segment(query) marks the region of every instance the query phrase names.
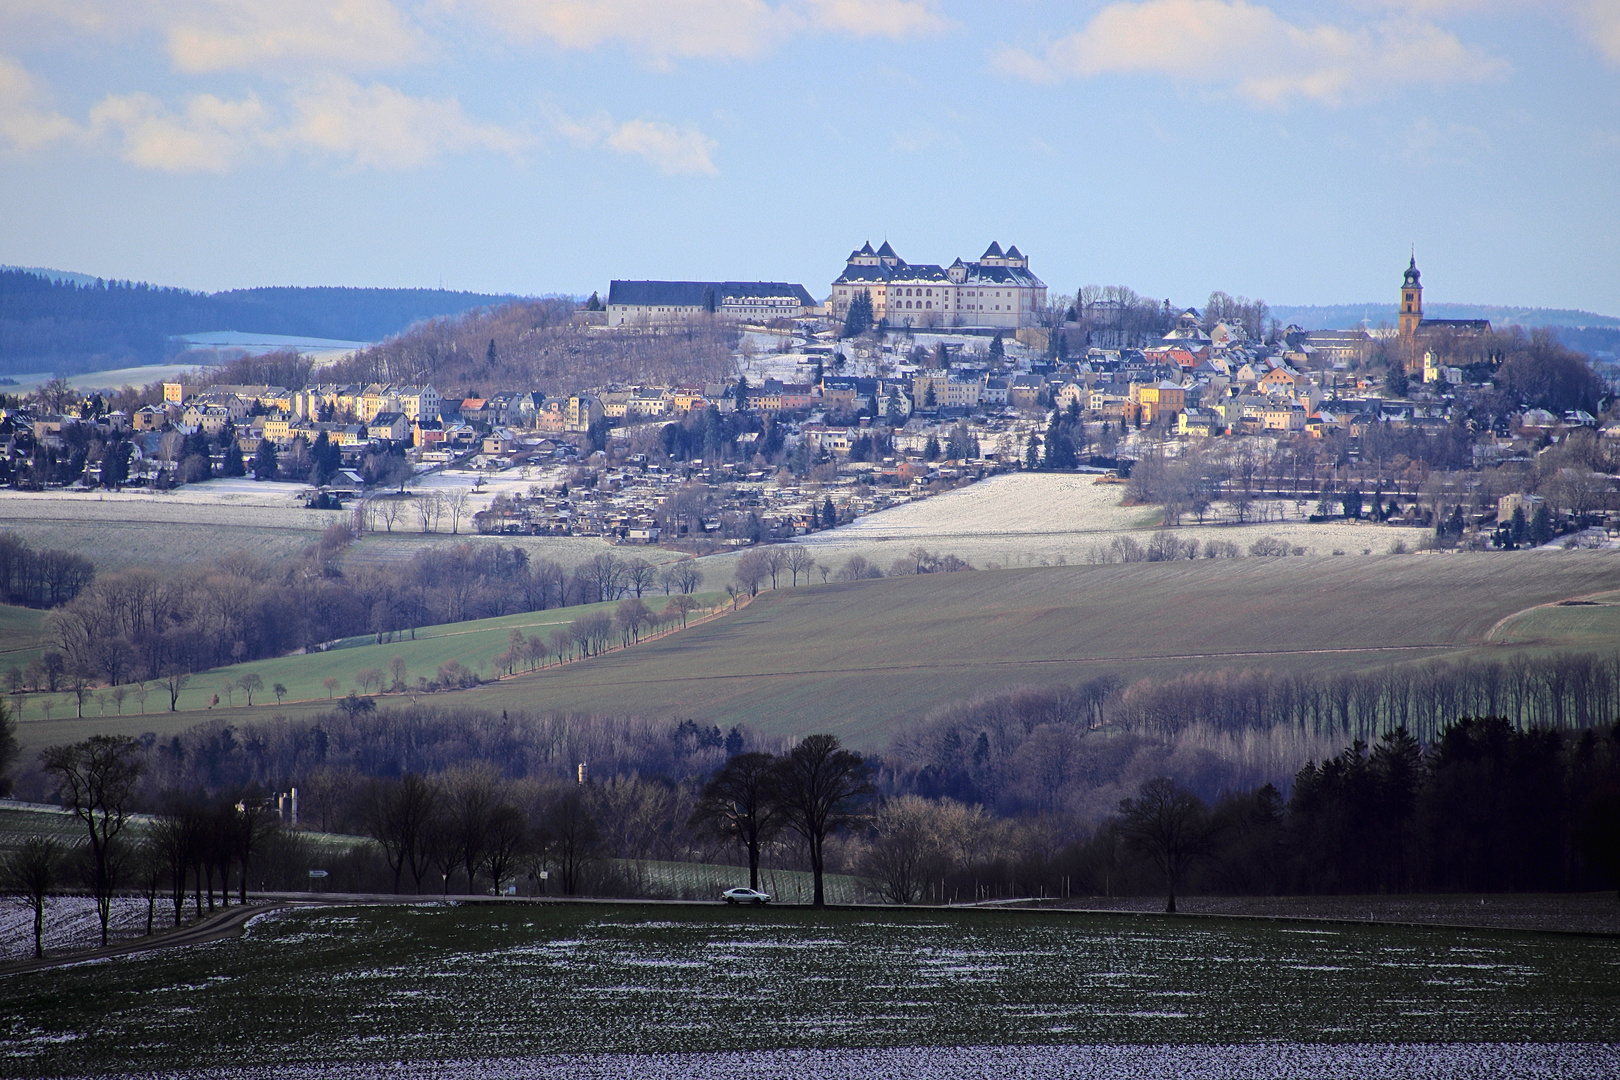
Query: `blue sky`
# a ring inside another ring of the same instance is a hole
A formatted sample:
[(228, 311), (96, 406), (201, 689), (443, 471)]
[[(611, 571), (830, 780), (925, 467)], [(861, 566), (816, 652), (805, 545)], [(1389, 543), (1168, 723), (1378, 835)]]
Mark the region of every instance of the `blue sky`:
[(823, 296), (851, 247), (887, 238), (912, 262), (976, 257), (992, 239), (1019, 245), (1054, 292), (1112, 283), (1195, 304), (1216, 288), (1284, 305), (1392, 298), (1414, 242), (1430, 300), (1577, 307), (1620, 315), (1620, 0), (1349, 0), (1308, 4), (1233, 0), (1049, 3), (1033, 0), (246, 0), (0, 0), (0, 261), (212, 289), (265, 284), (432, 286), (516, 292), (590, 292), (614, 277), (787, 278)]

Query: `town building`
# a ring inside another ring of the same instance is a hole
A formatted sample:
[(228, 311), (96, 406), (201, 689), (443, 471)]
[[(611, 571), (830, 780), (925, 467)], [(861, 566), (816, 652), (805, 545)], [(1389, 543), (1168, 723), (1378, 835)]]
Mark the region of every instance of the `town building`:
[(990, 328), (1018, 329), (1037, 326), (1046, 302), (1047, 286), (1029, 270), (1029, 260), (1014, 246), (1004, 251), (993, 242), (977, 262), (967, 263), (958, 258), (947, 268), (934, 264), (908, 264), (887, 241), (875, 251), (869, 242), (849, 255), (844, 272), (832, 282), (831, 311), (834, 318), (844, 319), (854, 298), (864, 292), (871, 298), (873, 319), (895, 327)]
[(631, 326), (679, 323), (702, 317), (721, 316), (749, 322), (765, 322), (780, 318), (799, 318), (818, 305), (802, 285), (778, 282), (736, 282), (612, 280), (607, 307), (607, 326)]

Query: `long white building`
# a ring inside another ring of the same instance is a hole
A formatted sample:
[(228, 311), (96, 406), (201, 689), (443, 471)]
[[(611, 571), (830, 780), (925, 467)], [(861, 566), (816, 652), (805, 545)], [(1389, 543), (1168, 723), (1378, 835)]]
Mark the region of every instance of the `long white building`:
[(844, 318), (852, 301), (862, 290), (871, 296), (874, 320), (886, 320), (891, 327), (1019, 328), (1037, 325), (1040, 311), (1046, 304), (1047, 286), (1028, 269), (1028, 259), (1014, 246), (1003, 252), (998, 243), (992, 243), (978, 262), (964, 263), (959, 257), (948, 268), (933, 264), (907, 264), (886, 241), (875, 252), (869, 242), (849, 255), (844, 272), (833, 282), (831, 300), (834, 317)]

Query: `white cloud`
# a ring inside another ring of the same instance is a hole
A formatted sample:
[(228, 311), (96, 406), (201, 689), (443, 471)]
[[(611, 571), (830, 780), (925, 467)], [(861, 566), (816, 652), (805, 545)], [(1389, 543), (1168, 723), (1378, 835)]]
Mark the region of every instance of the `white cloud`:
[(79, 133), (80, 129), (72, 120), (48, 108), (44, 94), (26, 69), (9, 58), (0, 57), (0, 138), (18, 150), (27, 151)]
[[(91, 109), (85, 127), (59, 117), (44, 129), (49, 139), (73, 136), (117, 141), (124, 159), (140, 167), (173, 172), (226, 172), (252, 158), (298, 152), (334, 159), (352, 167), (387, 170), (416, 168), (432, 164), (447, 154), (481, 150), (514, 155), (533, 141), (525, 134), (470, 119), (456, 100), (415, 97), (383, 84), (364, 86), (342, 77), (328, 77), (291, 94), (289, 118), (281, 119), (253, 93), (232, 101), (208, 94), (191, 96), (180, 108), (171, 107), (150, 94), (107, 95)], [(0, 108), (12, 100), (13, 70), (0, 62)], [(10, 109), (0, 121), (0, 130), (16, 145), (26, 145), (5, 126), (16, 111)]]
[(951, 23), (937, 12), (934, 4), (909, 0), (807, 0), (812, 25), (828, 30), (835, 30), (859, 36), (882, 36), (896, 39), (941, 32), (950, 27)]
[(937, 0), (787, 0), (774, 6), (762, 0), (444, 0), (447, 6), (468, 8), (504, 33), (522, 40), (545, 39), (565, 48), (590, 49), (614, 41), (659, 63), (680, 58), (751, 58), (770, 51), (795, 34), (819, 31), (896, 38), (940, 31), (950, 24), (936, 12)]
[(254, 94), (237, 101), (227, 101), (212, 95), (194, 95), (180, 112), (171, 111), (149, 93), (123, 95), (109, 95), (90, 110), (90, 126), (95, 132), (111, 134), (122, 141), (124, 159), (141, 167), (169, 171), (227, 172), (246, 154), (263, 144), (268, 114)]
[(1110, 4), (1081, 30), (1053, 42), (1041, 56), (1008, 47), (995, 55), (995, 62), (1004, 72), (1035, 81), (1050, 82), (1109, 74), (1140, 73), (1232, 90), (1256, 104), (1281, 105), (1300, 99), (1333, 105), (1412, 83), (1442, 84), (1490, 79), (1504, 71), (1503, 63), (1465, 44), (1450, 33), (1420, 19), (1396, 18), (1363, 26), (1301, 25), (1286, 21), (1269, 8), (1241, 0), (1148, 0)]
[(607, 139), (606, 144), (614, 150), (643, 157), (664, 174), (690, 174), (719, 175), (711, 156), (718, 143), (693, 128), (678, 129), (666, 123), (638, 120), (622, 123)]
[(1576, 0), (1576, 17), (1592, 42), (1610, 63), (1620, 65), (1620, 0)]
[(586, 118), (578, 119), (556, 114), (551, 120), (558, 133), (583, 146), (604, 146), (618, 152), (642, 157), (666, 175), (690, 174), (719, 175), (711, 157), (719, 144), (693, 127), (679, 128), (660, 121), (632, 120), (619, 123), (603, 111)]
[(170, 56), (177, 69), (191, 73), (310, 64), (330, 65), (345, 70), (398, 65), (414, 59), (423, 52), (420, 37), (389, 0), (195, 0), (173, 6), (166, 31)]
[(0, 0), (0, 26), (11, 40), (36, 46), (57, 44), (92, 34), (117, 40), (147, 33), (163, 40), (173, 67), (188, 74), (243, 69), (304, 72), (314, 65), (346, 71), (400, 65), (426, 54), (426, 39), (391, 0)]
[(333, 77), (294, 97), (295, 122), (271, 141), (323, 152), (346, 159), (357, 166), (385, 169), (407, 169), (433, 163), (445, 154), (475, 149), (514, 154), (530, 141), (524, 136), (492, 124), (479, 123), (467, 117), (456, 98), (438, 100), (414, 97), (386, 85), (361, 86), (350, 80)]

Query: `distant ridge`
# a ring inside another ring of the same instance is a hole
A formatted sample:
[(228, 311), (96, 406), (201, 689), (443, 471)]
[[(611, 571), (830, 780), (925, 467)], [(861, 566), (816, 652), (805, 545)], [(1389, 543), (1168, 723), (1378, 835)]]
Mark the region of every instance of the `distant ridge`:
[(47, 268), (15, 266), (0, 264), (0, 271), (16, 271), (48, 279), (54, 282), (65, 282), (78, 285), (93, 285), (98, 280), (93, 276), (80, 273)]
[[(1447, 319), (1488, 319), (1496, 326), (1580, 328), (1620, 328), (1620, 318), (1574, 309), (1557, 309), (1495, 305), (1426, 302), (1423, 309), (1428, 317)], [(1272, 305), (1271, 315), (1284, 324), (1296, 324), (1307, 330), (1355, 329), (1363, 327), (1396, 326), (1398, 312), (1396, 303), (1362, 303), (1333, 305)]]
[(121, 281), (110, 281), (57, 271), (0, 268), (0, 374), (49, 370), (59, 374), (73, 374), (161, 363), (184, 349), (180, 335), (226, 330), (293, 337), (372, 342), (391, 337), (419, 322), (510, 302), (518, 296), (428, 289), (270, 287), (207, 293)]

